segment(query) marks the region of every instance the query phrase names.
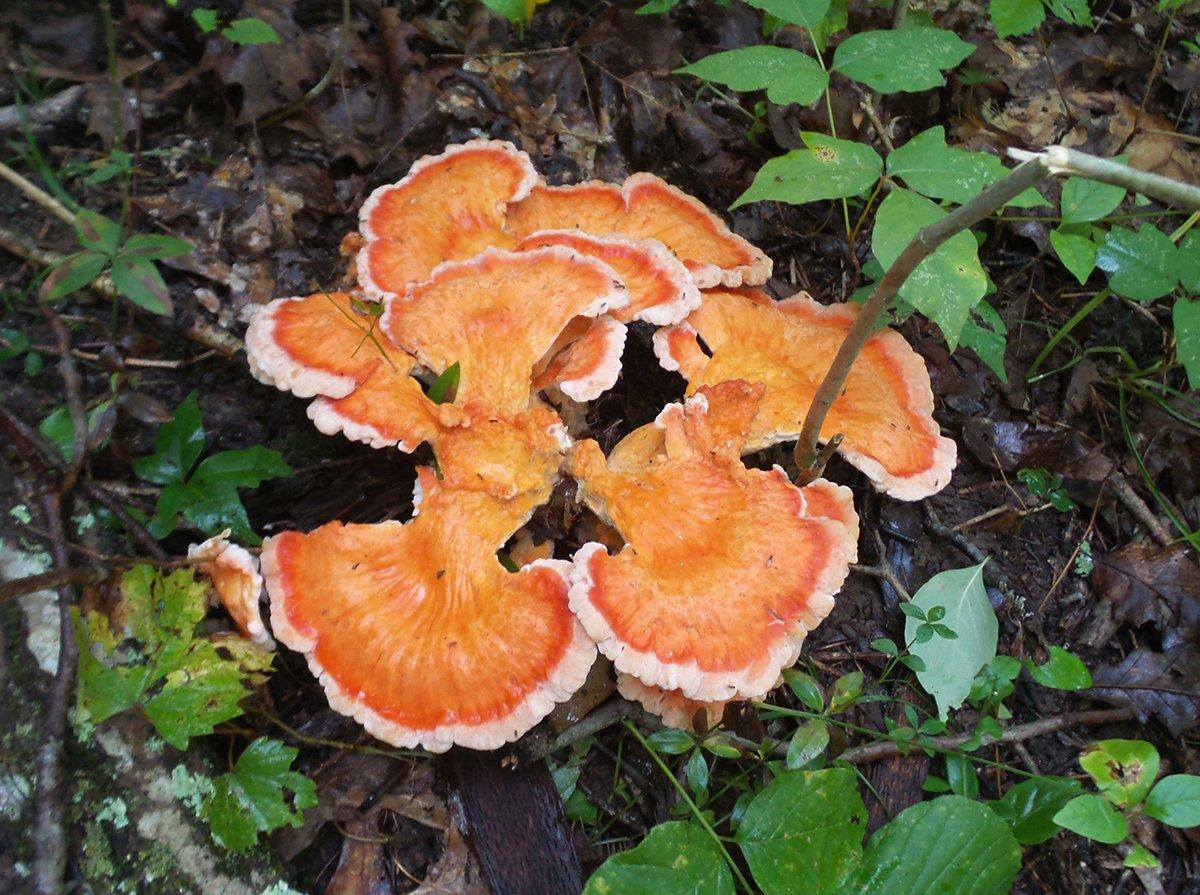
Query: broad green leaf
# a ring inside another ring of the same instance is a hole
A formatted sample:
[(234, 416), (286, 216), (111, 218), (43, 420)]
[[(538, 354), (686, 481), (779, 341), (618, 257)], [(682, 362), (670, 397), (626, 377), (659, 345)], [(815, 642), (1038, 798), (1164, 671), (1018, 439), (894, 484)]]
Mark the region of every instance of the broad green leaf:
[(110, 275), (114, 286), (119, 293), (134, 304), (156, 314), (169, 317), (173, 311), (172, 300), (168, 289), (158, 269), (153, 262), (140, 257), (123, 255), (114, 259)]
[(1177, 249), (1168, 236), (1150, 224), (1145, 224), (1137, 231), (1113, 226), (1097, 253), (1096, 265), (1107, 273), (1110, 286), (1114, 292), (1137, 301), (1146, 302), (1167, 295), (1174, 289), (1178, 276)]
[[(887, 157), (887, 169), (890, 174), (900, 178), (912, 189), (928, 197), (964, 203), (975, 197), (984, 189), (1006, 176), (1008, 171), (997, 156), (986, 152), (974, 152), (947, 146), (943, 126), (935, 126), (917, 135)], [(1046, 204), (1046, 200), (1031, 188), (1008, 203), (1012, 206), (1023, 207)]]
[(782, 674), (786, 684), (806, 708), (813, 712), (822, 712), (825, 704), (821, 688), (811, 676), (795, 669), (785, 669)]
[(1114, 844), (1123, 840), (1128, 833), (1127, 821), (1102, 797), (1092, 794), (1082, 794), (1074, 798), (1055, 814), (1052, 820), (1060, 826), (1092, 840), (1107, 844)]
[(135, 257), (147, 260), (155, 260), (189, 254), (195, 250), (192, 245), (185, 241), (171, 236), (159, 234), (137, 234), (132, 236), (126, 241), (121, 250), (121, 255), (129, 257)]
[(1056, 253), (1066, 269), (1074, 276), (1081, 285), (1086, 283), (1096, 265), (1097, 245), (1086, 237), (1066, 232), (1061, 229), (1055, 229), (1050, 232), (1050, 241)]
[(647, 743), (654, 751), (665, 754), (681, 754), (691, 749), (695, 744), (694, 737), (681, 730), (669, 728), (656, 732), (647, 737)]
[(793, 770), (803, 768), (818, 758), (828, 745), (830, 739), (827, 725), (820, 720), (811, 719), (800, 724), (790, 742), (786, 757), (786, 766)]
[(242, 714), (239, 702), (251, 692), (243, 684), (243, 671), (236, 665), (225, 662), (212, 650), (198, 644), (190, 655), (188, 664), (167, 676), (161, 691), (144, 703), (145, 714), (165, 741), (179, 749), (186, 749), (191, 738), (211, 734), (216, 725)]
[[(60, 406), (47, 415), (38, 425), (38, 432), (55, 445), (65, 460), (69, 462), (74, 459), (75, 437), (75, 429), (70, 413), (66, 407)], [(97, 430), (101, 414), (113, 404), (106, 400), (86, 414), (86, 423), (89, 437)]]
[(1014, 786), (1006, 792), (1001, 799), (988, 803), (992, 810), (1009, 824), (1021, 845), (1035, 845), (1046, 841), (1058, 833), (1060, 828), (1053, 820), (1054, 816), (1074, 797), (1082, 791), (1078, 781), (1063, 777), (1033, 777)]
[(1125, 190), (1121, 187), (1095, 181), (1085, 178), (1072, 176), (1067, 178), (1063, 185), (1060, 201), (1060, 212), (1063, 224), (1077, 224), (1099, 220), (1110, 214), (1119, 206), (1125, 195)]
[[(244, 851), (255, 843), (260, 832), (268, 832), (284, 826), (299, 827), (302, 821), (304, 809), (317, 805), (314, 782), (290, 767), (299, 750), (272, 739), (260, 737), (249, 744), (237, 761), (232, 771), (215, 778), (213, 793), (202, 809), (202, 816), (209, 822), (214, 839), (226, 848), (236, 851)], [(291, 790), (291, 800), (284, 794)]]
[(459, 362), (455, 362), (443, 371), (430, 385), (427, 391), (427, 396), (434, 404), (452, 403), (455, 399), (461, 378), (461, 368)]
[(732, 874), (719, 848), (701, 827), (691, 822), (673, 821), (655, 826), (639, 846), (608, 858), (593, 874), (584, 889), (584, 895), (661, 895), (668, 892), (685, 892), (689, 895), (733, 895), (734, 889)]
[(53, 269), (40, 286), (39, 295), (42, 300), (50, 302), (57, 301), (86, 286), (98, 277), (109, 261), (108, 256), (92, 251), (82, 251), (67, 257)]
[[(955, 348), (972, 311), (987, 290), (987, 277), (978, 259), (978, 245), (971, 232), (962, 232), (951, 238), (920, 264), (901, 288), (899, 296), (938, 324), (951, 348)], [(944, 217), (946, 212), (929, 200), (907, 190), (894, 189), (881, 204), (877, 212), (872, 238), (873, 253), (885, 268), (890, 267), (919, 230)]]
[(1184, 290), (1193, 295), (1200, 295), (1200, 229), (1193, 229), (1187, 233), (1178, 247), (1177, 254), (1177, 264), (1179, 281)]
[(845, 767), (816, 771), (787, 771), (765, 787), (748, 806), (735, 836), (753, 876), (764, 895), (823, 895), (842, 892), (845, 881), (859, 860), (867, 814), (858, 792), (856, 774)]
[(668, 12), (678, 4), (681, 0), (652, 0), (637, 8), (634, 12), (639, 15), (645, 15), (660, 14)]
[(917, 92), (939, 87), (945, 83), (943, 71), (954, 68), (974, 52), (975, 46), (962, 40), (951, 32), (937, 28), (916, 26), (895, 30), (866, 31), (853, 35), (839, 44), (834, 53), (833, 69), (882, 93)]
[[(944, 606), (946, 611), (944, 624), (959, 635), (953, 640), (936, 638), (923, 644), (913, 644), (911, 651), (925, 662), (925, 670), (916, 674), (921, 685), (936, 701), (940, 718), (944, 720), (949, 710), (961, 706), (968, 695), (977, 672), (996, 655), (998, 623), (983, 584), (983, 563), (973, 567), (943, 572), (934, 576), (913, 595), (912, 602), (927, 611), (934, 606)], [(905, 641), (912, 641), (920, 622), (911, 617), (906, 617)]]
[(1078, 690), (1090, 688), (1092, 684), (1092, 677), (1086, 666), (1077, 655), (1058, 646), (1051, 645), (1049, 649), (1049, 657), (1043, 665), (1035, 665), (1026, 659), (1026, 667), (1033, 679), (1044, 687), (1062, 690)]
[(265, 479), (293, 476), (293, 470), (283, 459), (279, 452), (259, 445), (244, 449), (225, 451), (211, 456), (202, 461), (191, 477), (191, 483), (203, 488), (210, 484), (224, 484), (239, 487), (257, 487)]
[(677, 70), (676, 74), (686, 74), (725, 85), (737, 91), (767, 90), (767, 99), (778, 104), (797, 103), (801, 105), (809, 105), (821, 97), (828, 84), (828, 75), (814, 58), (796, 50), (782, 47), (760, 45), (714, 54)]
[(707, 760), (701, 749), (695, 749), (690, 756), (685, 767), (685, 772), (689, 787), (695, 795), (706, 792), (709, 779), (709, 768)]
[(1191, 389), (1196, 390), (1200, 389), (1200, 299), (1178, 298), (1173, 307), (1173, 320), (1177, 357), (1185, 369)]
[(218, 21), (218, 14), (216, 10), (203, 8), (199, 8), (192, 11), (192, 18), (203, 34), (209, 34), (216, 29)]
[(172, 492), (170, 500), (193, 526), (211, 537), (226, 528), (230, 529), (235, 539), (254, 545), (261, 544), (261, 538), (254, 531), (235, 487), (227, 483), (197, 481), (182, 485), (173, 485), (163, 489), (156, 509), (157, 513), (162, 513), (163, 499), (169, 488)]
[(956, 795), (946, 795), (908, 808), (879, 830), (869, 843), (860, 866), (843, 892), (855, 895), (1007, 895), (1021, 867), (1020, 848), (1008, 825), (985, 805)]
[(116, 255), (121, 239), (121, 227), (116, 221), (88, 209), (82, 209), (76, 213), (75, 229), (77, 238), (84, 247), (108, 256)]
[(970, 758), (960, 753), (945, 755), (946, 773), (946, 779), (951, 792), (969, 799), (976, 800), (979, 796), (979, 780)]
[(273, 44), (281, 42), (279, 36), (273, 27), (263, 20), (256, 18), (241, 18), (233, 21), (221, 30), (222, 36), (234, 43), (241, 45), (250, 45)]
[(192, 391), (176, 409), (171, 421), (160, 426), (155, 437), (154, 452), (149, 456), (133, 461), (134, 472), (143, 480), (162, 485), (183, 481), (191, 471), (204, 447), (205, 436), (196, 392)]
[(1145, 798), (1158, 774), (1160, 759), (1157, 749), (1150, 743), (1138, 740), (1110, 739), (1090, 744), (1080, 755), (1079, 764), (1092, 778), (1107, 800), (1116, 805), (1125, 806), (1137, 805)]
[(757, 173), (751, 186), (733, 203), (732, 208), (751, 202), (769, 200), (800, 204), (820, 200), (842, 198), (862, 194), (876, 183), (883, 171), (883, 161), (870, 146), (852, 141), (837, 139), (813, 132), (801, 133), (806, 149), (794, 150), (766, 162)]
[(827, 46), (829, 37), (845, 29), (849, 23), (848, 15), (847, 0), (832, 0), (827, 13), (818, 27), (810, 30), (810, 35), (818, 51), (823, 53)]
[(1004, 367), (1007, 327), (1000, 315), (987, 301), (980, 301), (972, 310), (972, 315), (965, 325), (960, 336), (960, 344), (973, 350), (979, 357), (997, 376), (1003, 382), (1007, 382), (1007, 375)]
[(1185, 774), (1175, 774), (1162, 778), (1145, 799), (1145, 814), (1171, 826), (1183, 828), (1200, 826), (1200, 776)]
[(747, 4), (772, 15), (784, 21), (811, 30), (820, 25), (829, 10), (831, 0), (746, 0)]
[(1045, 19), (1045, 8), (1041, 0), (990, 0), (988, 8), (989, 17), (998, 37), (1019, 36), (1030, 33)]
[(864, 675), (860, 670), (843, 675), (836, 680), (829, 702), (829, 713), (835, 714), (850, 708), (859, 698), (862, 694), (864, 681)]
[(1087, 0), (1047, 0), (1048, 5), (1053, 13), (1060, 19), (1069, 24), (1090, 28), (1092, 24), (1092, 18)]
[(1156, 857), (1143, 846), (1139, 843), (1134, 843), (1123, 862), (1123, 866), (1133, 868), (1140, 867), (1155, 868), (1159, 867), (1160, 863)]

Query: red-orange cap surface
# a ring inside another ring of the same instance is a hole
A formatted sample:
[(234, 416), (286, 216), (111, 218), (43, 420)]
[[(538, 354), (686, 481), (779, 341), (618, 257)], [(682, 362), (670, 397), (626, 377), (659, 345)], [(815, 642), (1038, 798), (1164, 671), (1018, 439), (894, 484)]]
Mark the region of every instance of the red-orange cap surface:
[(619, 377), (622, 355), (627, 335), (626, 325), (608, 315), (604, 315), (588, 323), (583, 335), (553, 355), (534, 381), (534, 387), (538, 389), (556, 388), (574, 401), (583, 402), (593, 400), (613, 386)]
[(409, 285), (426, 279), (440, 262), (469, 258), (488, 246), (511, 246), (511, 238), (502, 230), (508, 204), (524, 198), (539, 180), (527, 155), (504, 141), (474, 140), (446, 148), (442, 153), (417, 160), (403, 180), (375, 190), (360, 210), (360, 227), (365, 243), (357, 258), (358, 281), (370, 298), (377, 300), (404, 293)]
[(650, 173), (640, 173), (628, 177), (621, 186), (594, 182), (562, 187), (536, 186), (526, 199), (509, 207), (506, 223), (508, 232), (519, 239), (539, 230), (579, 230), (598, 235), (615, 233), (638, 239), (656, 240), (666, 246), (688, 268), (697, 286), (703, 288), (721, 285), (730, 287), (764, 284), (771, 274), (771, 261), (764, 253), (736, 234), (701, 202)]
[(736, 380), (702, 390), (682, 404), (669, 405), (659, 416), (665, 453), (637, 472), (613, 472), (594, 441), (575, 445), (569, 463), (585, 503), (620, 532), (627, 546), (613, 557), (599, 544), (587, 544), (576, 553), (570, 602), (591, 637), (620, 670), (647, 684), (681, 692), (689, 699), (711, 702), (762, 696), (774, 686), (782, 669), (795, 661), (804, 634), (828, 614), (848, 569), (856, 540), (841, 520), (805, 516), (805, 497), (778, 468), (768, 472), (746, 469), (739, 457), (762, 387)]
[[(647, 685), (632, 675), (617, 673), (616, 678), (618, 692), (627, 699), (638, 702), (648, 711), (662, 719), (664, 725), (671, 728), (702, 733), (717, 726), (722, 719), (727, 702), (706, 702), (689, 699), (680, 691)], [(698, 712), (703, 720), (701, 728), (697, 729), (695, 722)]]
[[(850, 305), (822, 306), (803, 293), (775, 304), (767, 296), (715, 291), (706, 293), (702, 305), (684, 323), (655, 333), (655, 351), (665, 369), (678, 370), (688, 381), (689, 391), (735, 378), (763, 382), (767, 389), (745, 445), (748, 451), (795, 439), (817, 388), (856, 314)], [(822, 436), (844, 435), (839, 452), (869, 477), (881, 491), (899, 500), (917, 500), (937, 492), (949, 482), (956, 458), (955, 442), (942, 436), (933, 416), (934, 402), (928, 372), (922, 359), (895, 330), (885, 329), (872, 334), (852, 368), (844, 388), (827, 417)]]
[(210, 579), (219, 601), (233, 620), (243, 636), (268, 649), (273, 649), (275, 645), (263, 622), (259, 605), (264, 583), (258, 569), (257, 561), (245, 548), (229, 543), (230, 530), (226, 530), (220, 534), (200, 543), (189, 546), (187, 555), (201, 572)]
[(346, 437), (380, 447), (396, 445), (407, 452), (434, 436), (440, 427), (462, 425), (465, 420), (459, 407), (435, 404), (427, 398), (420, 384), (410, 376), (415, 360), (395, 346), (378, 326), (378, 318), (360, 313), (352, 297), (344, 293), (319, 293), (306, 297), (275, 300), (258, 312), (246, 332), (246, 348), (251, 372), (258, 380), (303, 397), (321, 396), (308, 407), (308, 415), (325, 434), (345, 433)]
[(624, 282), (628, 291), (629, 303), (624, 307), (613, 311), (611, 316), (622, 323), (640, 320), (659, 326), (678, 323), (700, 304), (701, 296), (687, 268), (659, 241), (636, 239), (616, 234), (601, 236), (578, 230), (551, 230), (536, 232), (522, 239), (517, 247), (522, 251), (548, 245), (560, 245), (597, 258), (610, 266)]
[(449, 262), (439, 267), (429, 280), (412, 288), (403, 298), (389, 301), (381, 325), (392, 341), (414, 355), (421, 364), (438, 374), (458, 362), (461, 371), (457, 403), (484, 402), (500, 416), (518, 413), (529, 407), (535, 368), (555, 344), (559, 334), (576, 317), (595, 317), (627, 303), (627, 293), (617, 274), (604, 263), (557, 245), (519, 253), (490, 249), (466, 261)]
[(355, 718), (374, 736), (396, 746), (443, 751), (454, 745), (490, 750), (519, 737), (583, 684), (596, 650), (567, 607), (568, 562), (539, 560), (511, 575), (502, 566), (495, 552), (532, 512), (533, 500), (502, 500), (484, 492), (446, 488), (430, 470), (422, 469), (420, 513), (412, 521), (361, 525), (328, 524), (308, 534), (288, 532), (266, 540), (262, 564), (271, 601), (273, 627), (280, 641), (305, 655), (334, 709)]

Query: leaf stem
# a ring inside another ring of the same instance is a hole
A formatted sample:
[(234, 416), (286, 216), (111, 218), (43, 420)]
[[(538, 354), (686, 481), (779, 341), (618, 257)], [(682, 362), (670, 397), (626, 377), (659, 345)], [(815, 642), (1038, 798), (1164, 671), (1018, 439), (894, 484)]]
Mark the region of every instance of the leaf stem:
[(671, 783), (706, 833), (718, 846), (741, 886), (748, 892), (755, 891), (746, 878), (728, 850), (723, 840), (716, 832), (687, 792), (655, 750), (651, 747), (632, 722), (626, 719), (623, 724), (634, 736)]

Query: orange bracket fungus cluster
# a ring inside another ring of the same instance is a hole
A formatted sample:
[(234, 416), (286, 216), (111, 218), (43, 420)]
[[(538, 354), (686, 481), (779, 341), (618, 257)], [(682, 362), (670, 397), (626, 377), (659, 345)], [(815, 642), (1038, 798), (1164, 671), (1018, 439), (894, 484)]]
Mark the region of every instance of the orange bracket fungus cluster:
[[(795, 437), (817, 386), (854, 314), (847, 306), (822, 307), (803, 294), (777, 303), (759, 289), (770, 276), (771, 261), (696, 200), (650, 174), (635, 174), (619, 184), (546, 185), (523, 152), (504, 142), (475, 140), (418, 161), (402, 181), (376, 190), (362, 208), (355, 266), (359, 289), (272, 301), (251, 322), (245, 342), (255, 377), (311, 401), (307, 412), (320, 431), (406, 452), (430, 444), (437, 468), (419, 467), (411, 519), (370, 524), (329, 523), (307, 533), (285, 532), (267, 540), (261, 557), (274, 636), (307, 659), (334, 709), (356, 719), (376, 737), (400, 747), (491, 749), (520, 737), (581, 686), (599, 651), (615, 665), (618, 691), (680, 728), (703, 714), (714, 725), (729, 700), (762, 698), (797, 658), (803, 637), (829, 613), (857, 549), (858, 521), (848, 489), (821, 479), (797, 488), (781, 469), (747, 468), (742, 455)], [(885, 330), (873, 335), (829, 416), (828, 433), (842, 432), (841, 452), (887, 494), (907, 501), (926, 496), (947, 484), (956, 448), (938, 433), (925, 364), (898, 334)], [(629, 324), (638, 321), (658, 328), (653, 341), (661, 365), (687, 379), (687, 395), (604, 455), (596, 441), (573, 439), (556, 408), (594, 399), (617, 382)], [(512, 572), (497, 554), (550, 496), (564, 471), (577, 481), (579, 499), (624, 546), (582, 545), (571, 560), (549, 558), (526, 542), (515, 554), (529, 561)], [(452, 402), (434, 401), (424, 385), (458, 366), (458, 386)]]

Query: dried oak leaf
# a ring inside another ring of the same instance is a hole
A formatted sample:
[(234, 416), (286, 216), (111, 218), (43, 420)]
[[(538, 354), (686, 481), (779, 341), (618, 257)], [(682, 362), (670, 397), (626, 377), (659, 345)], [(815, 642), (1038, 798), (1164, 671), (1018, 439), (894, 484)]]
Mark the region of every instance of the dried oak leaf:
[(1161, 633), (1164, 649), (1200, 640), (1200, 566), (1193, 560), (1188, 546), (1181, 543), (1164, 548), (1151, 545), (1130, 544), (1097, 560), (1093, 586), (1111, 605), (1114, 619), (1136, 626), (1151, 624)]
[(1159, 719), (1176, 737), (1195, 724), (1200, 710), (1200, 652), (1190, 646), (1183, 646), (1161, 653), (1143, 647), (1130, 653), (1120, 664), (1097, 669), (1093, 676), (1095, 687), (1093, 695), (1110, 703), (1130, 707), (1143, 723), (1153, 717)]

